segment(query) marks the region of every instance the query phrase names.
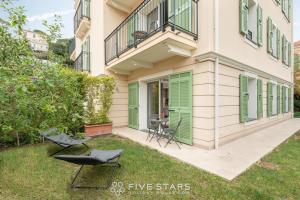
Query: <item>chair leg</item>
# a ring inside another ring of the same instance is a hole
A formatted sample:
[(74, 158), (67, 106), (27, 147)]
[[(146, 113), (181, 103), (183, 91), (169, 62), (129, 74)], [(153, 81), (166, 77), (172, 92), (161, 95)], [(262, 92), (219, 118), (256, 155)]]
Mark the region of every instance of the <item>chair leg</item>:
[(89, 146), (84, 143), (82, 143), (85, 147), (89, 149)]
[(119, 163), (119, 159), (118, 157), (117, 161), (109, 163), (110, 164), (114, 164), (110, 166), (112, 167), (112, 172), (108, 180), (106, 185), (102, 186), (77, 186), (74, 184), (83, 167), (85, 166), (83, 165), (81, 166), (77, 172), (71, 184), (71, 188), (76, 189), (108, 189), (111, 185), (113, 181), (113, 177), (115, 176), (116, 169), (121, 167), (121, 164)]
[(67, 149), (73, 146), (68, 146), (66, 147), (61, 149), (51, 154), (50, 156), (52, 156)]

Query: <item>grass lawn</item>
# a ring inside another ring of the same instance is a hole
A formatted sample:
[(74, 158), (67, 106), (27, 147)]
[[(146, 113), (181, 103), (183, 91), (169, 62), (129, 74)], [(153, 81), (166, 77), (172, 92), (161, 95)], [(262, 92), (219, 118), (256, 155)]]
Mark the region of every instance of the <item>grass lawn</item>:
[(300, 118), (300, 112), (295, 112), (294, 115), (295, 118)]
[[(158, 194), (151, 192), (142, 195), (140, 190), (127, 190), (122, 194), (120, 199), (231, 199), (300, 199), (300, 133), (291, 138), (272, 153), (264, 158), (261, 163), (254, 165), (246, 172), (230, 183), (221, 178), (203, 171), (159, 153), (158, 151), (149, 149), (131, 141), (114, 136), (111, 136), (95, 139), (88, 144), (93, 148), (106, 149), (116, 149), (121, 148), (125, 150), (121, 160), (122, 168), (118, 170), (114, 180), (119, 182), (123, 182), (125, 186), (131, 183), (141, 184), (145, 183), (154, 184), (161, 183), (176, 184), (185, 183), (190, 184), (191, 188), (188, 193), (176, 195), (168, 193)], [(48, 143), (36, 145), (10, 149), (0, 152), (0, 199), (112, 199), (116, 199), (116, 195), (109, 190), (73, 190), (68, 187), (73, 176), (78, 168), (78, 166), (54, 159), (47, 155), (56, 150), (56, 146)], [(86, 167), (82, 174), (82, 178), (78, 179), (79, 183), (98, 184), (103, 182), (106, 178), (105, 174), (100, 172), (107, 172), (107, 169), (99, 167)], [(78, 153), (87, 150), (83, 147), (78, 147), (69, 150), (65, 153)]]

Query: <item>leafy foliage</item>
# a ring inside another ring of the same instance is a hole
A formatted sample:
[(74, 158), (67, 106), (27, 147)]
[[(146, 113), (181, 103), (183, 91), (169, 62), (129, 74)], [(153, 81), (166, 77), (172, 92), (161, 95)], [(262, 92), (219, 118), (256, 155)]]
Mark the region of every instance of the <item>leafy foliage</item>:
[(86, 82), (86, 101), (85, 122), (88, 124), (102, 124), (109, 123), (110, 121), (108, 117), (108, 113), (111, 107), (112, 103), (112, 97), (114, 92), (115, 86), (115, 81), (113, 77), (107, 76), (102, 76), (100, 77), (89, 77)]
[[(58, 64), (54, 64), (50, 66), (46, 66), (36, 60), (27, 42), (23, 36), (22, 31), (26, 18), (23, 7), (13, 7), (10, 1), (0, 1), (0, 10), (8, 15), (8, 26), (0, 26), (0, 142), (3, 143), (31, 143), (36, 142), (39, 138), (39, 131), (54, 126), (70, 132), (77, 132), (83, 125), (83, 117), (86, 75), (63, 67)], [(54, 40), (58, 33), (54, 33), (50, 38)]]

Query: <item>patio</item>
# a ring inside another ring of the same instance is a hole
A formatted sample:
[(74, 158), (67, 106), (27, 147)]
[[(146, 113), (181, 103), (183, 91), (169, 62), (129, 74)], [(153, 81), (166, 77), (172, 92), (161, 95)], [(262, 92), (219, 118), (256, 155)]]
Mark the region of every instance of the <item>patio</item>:
[[(126, 128), (115, 128), (113, 131), (114, 134), (124, 137), (156, 150), (160, 152), (192, 165), (196, 167), (217, 175), (231, 181), (245, 171), (252, 165), (273, 150), (300, 129), (300, 119), (295, 118), (278, 124), (249, 135), (240, 139), (234, 141), (222, 146), (217, 150), (206, 150), (191, 146), (183, 145), (181, 150), (173, 143), (168, 145), (166, 148), (158, 146), (159, 145), (154, 138), (151, 142), (146, 141), (147, 133), (125, 127)], [(161, 141), (162, 146), (164, 145), (166, 141)]]

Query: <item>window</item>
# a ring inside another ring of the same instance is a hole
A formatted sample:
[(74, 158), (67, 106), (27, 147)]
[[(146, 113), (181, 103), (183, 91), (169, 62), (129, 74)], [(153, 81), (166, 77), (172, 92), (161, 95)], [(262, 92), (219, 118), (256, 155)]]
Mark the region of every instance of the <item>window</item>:
[(274, 116), (279, 114), (280, 113), (281, 113), (280, 107), (281, 99), (281, 86), (276, 83), (269, 81), (267, 87), (267, 111), (268, 117)]
[(262, 46), (263, 40), (262, 42), (263, 28), (262, 20), (263, 16), (262, 9), (254, 0), (241, 0), (240, 3), (240, 32), (245, 35), (247, 39), (254, 43), (260, 45), (258, 46)]
[(281, 35), (280, 31), (273, 22), (271, 18), (269, 17), (267, 21), (268, 27), (267, 42), (268, 40), (268, 53), (269, 53), (275, 58), (280, 59), (281, 45), (280, 47), (281, 43), (280, 41)]
[(282, 37), (282, 61), (285, 65), (290, 66), (291, 66), (291, 43), (287, 41), (286, 37), (285, 36), (284, 34)]
[(240, 120), (242, 123), (251, 121), (256, 120), (262, 117), (263, 115), (262, 86), (262, 81), (259, 79), (254, 75), (240, 75)]
[(159, 25), (158, 16), (158, 7), (156, 8), (147, 15), (147, 22), (148, 32), (150, 33), (156, 30), (159, 26), (158, 23)]
[(290, 21), (291, 19), (291, 14), (292, 10), (291, 6), (292, 6), (291, 2), (292, 4), (291, 0), (282, 0), (282, 6), (281, 4), (282, 8), (282, 11), (287, 19)]

